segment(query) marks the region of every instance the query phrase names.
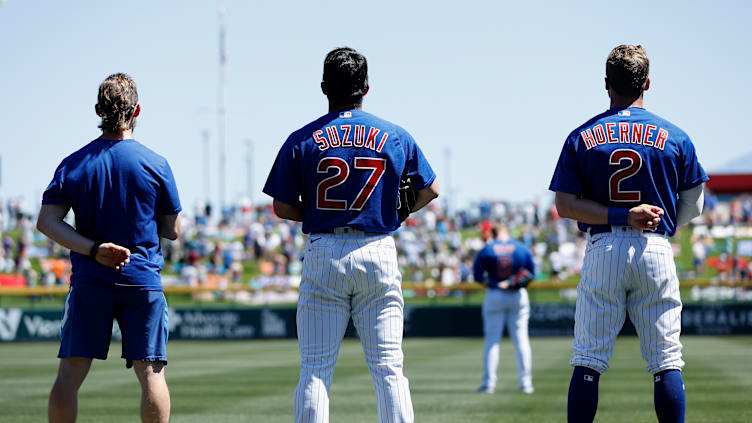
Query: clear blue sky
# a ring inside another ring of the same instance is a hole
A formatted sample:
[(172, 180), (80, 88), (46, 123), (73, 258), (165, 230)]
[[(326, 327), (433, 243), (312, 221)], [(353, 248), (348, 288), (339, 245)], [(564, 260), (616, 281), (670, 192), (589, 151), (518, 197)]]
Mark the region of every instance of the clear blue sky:
[[(142, 1), (116, 2), (86, 1), (45, 2), (9, 0), (0, 6), (0, 154), (2, 158), (1, 197), (24, 195), (29, 209), (34, 209), (57, 164), (66, 155), (98, 136), (98, 118), (93, 112), (98, 84), (110, 73), (122, 71), (135, 77), (143, 108), (134, 137), (166, 157), (172, 165), (185, 208), (190, 208), (204, 194), (202, 130), (210, 131), (210, 185), (215, 201), (218, 188), (217, 156), (218, 7), (226, 8), (228, 49), (227, 98), (227, 198), (239, 198), (247, 188), (245, 139), (254, 140), (254, 201), (270, 201), (260, 190), (276, 153), (288, 134), (326, 111), (326, 101), (319, 88), (323, 58), (331, 48), (348, 44), (367, 56), (372, 89), (365, 99), (364, 109), (403, 126), (412, 133), (437, 171), (445, 193), (450, 182), (460, 204), (479, 198), (501, 198), (516, 201), (550, 198), (546, 190), (564, 138), (573, 128), (609, 106), (603, 82), (605, 58), (611, 48), (622, 43), (643, 44), (650, 55), (652, 85), (646, 96), (646, 107), (679, 125), (692, 137), (705, 170), (721, 170), (723, 164), (752, 150), (747, 136), (752, 88), (750, 51), (752, 2), (648, 1), (613, 2), (393, 1), (353, 2)], [(451, 164), (445, 159), (445, 149), (452, 150)]]

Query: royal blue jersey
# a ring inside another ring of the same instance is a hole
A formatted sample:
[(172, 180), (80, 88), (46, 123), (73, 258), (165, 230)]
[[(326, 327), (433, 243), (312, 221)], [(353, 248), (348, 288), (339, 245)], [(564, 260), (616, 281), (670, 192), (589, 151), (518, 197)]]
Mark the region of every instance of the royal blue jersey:
[(476, 282), (487, 284), (489, 286), (496, 287), (498, 283), (516, 275), (522, 268), (526, 269), (530, 274), (534, 276), (534, 265), (532, 255), (525, 245), (518, 241), (511, 239), (506, 241), (496, 240), (489, 242), (478, 254), (474, 262), (473, 269), (474, 278)]
[(291, 134), (281, 148), (262, 191), (279, 201), (293, 206), (303, 200), (303, 233), (326, 231), (336, 227), (349, 226), (366, 232), (387, 233), (396, 230), (400, 224), (397, 212), (399, 183), (404, 170), (411, 179), (416, 190), (425, 189), (435, 180), (435, 174), (412, 137), (400, 127), (361, 110), (330, 112)]
[(161, 289), (160, 272), (164, 265), (157, 228), (157, 215), (173, 215), (182, 211), (173, 174), (166, 160), (135, 140), (107, 140), (97, 139), (64, 159), (58, 167), (51, 182), (44, 193), (42, 203), (64, 205), (72, 208), (75, 214), (75, 228), (78, 233), (97, 242), (110, 242), (129, 248), (131, 252), (130, 262), (118, 271), (97, 263), (87, 256), (71, 251), (72, 273), (71, 284), (83, 283), (129, 285), (139, 286), (148, 289)]
[[(678, 192), (692, 188), (709, 180), (697, 158), (693, 143), (684, 131), (667, 121), (641, 108), (631, 107), (622, 109), (612, 109), (594, 117), (574, 131), (566, 138), (549, 190), (577, 195), (610, 207), (631, 208), (643, 203), (650, 204), (661, 208), (666, 212), (656, 230), (672, 235), (676, 232)], [(586, 232), (591, 228), (601, 230), (609, 225), (591, 225), (578, 222), (579, 229)]]

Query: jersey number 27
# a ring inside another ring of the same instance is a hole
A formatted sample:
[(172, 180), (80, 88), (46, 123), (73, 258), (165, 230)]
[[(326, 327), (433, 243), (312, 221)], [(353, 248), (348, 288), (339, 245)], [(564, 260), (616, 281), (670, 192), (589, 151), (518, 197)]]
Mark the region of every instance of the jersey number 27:
[(641, 201), (641, 191), (626, 191), (621, 189), (621, 182), (633, 176), (638, 173), (642, 166), (643, 161), (640, 155), (637, 151), (630, 149), (617, 149), (612, 152), (609, 159), (609, 165), (619, 166), (624, 162), (628, 162), (628, 166), (620, 169), (614, 172), (609, 179), (609, 197), (611, 202), (637, 202)]
[(318, 209), (323, 210), (333, 210), (337, 211), (348, 210), (353, 210), (360, 211), (368, 200), (381, 179), (386, 167), (386, 159), (367, 157), (354, 157), (354, 169), (361, 170), (369, 170), (372, 172), (349, 208), (347, 199), (333, 199), (328, 197), (328, 190), (344, 183), (350, 175), (350, 169), (348, 163), (343, 159), (336, 157), (326, 157), (321, 159), (317, 166), (317, 173), (324, 174), (329, 173), (330, 169), (336, 170), (334, 174), (320, 181), (317, 186), (317, 193), (316, 204)]

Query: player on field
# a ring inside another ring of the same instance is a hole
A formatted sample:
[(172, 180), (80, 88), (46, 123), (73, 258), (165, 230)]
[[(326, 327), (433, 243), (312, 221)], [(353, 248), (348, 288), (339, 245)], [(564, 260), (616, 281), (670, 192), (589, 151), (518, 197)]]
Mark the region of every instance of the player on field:
[[(93, 358), (106, 359), (111, 338), (113, 319), (117, 319), (122, 335), (122, 355), (128, 367), (133, 367), (142, 388), (141, 419), (145, 422), (168, 422), (170, 413), (170, 398), (164, 375), (168, 331), (166, 302), (162, 290), (160, 272), (164, 263), (160, 246), (160, 236), (173, 240), (179, 236), (179, 214), (181, 208), (173, 175), (166, 160), (132, 138), (132, 133), (141, 109), (134, 80), (123, 74), (113, 74), (100, 84), (95, 112), (101, 117), (101, 136), (64, 159), (58, 167), (51, 182), (44, 193), (37, 226), (42, 233), (70, 250), (72, 266), (71, 287), (65, 301), (62, 323), (59, 372), (50, 395), (48, 414), (50, 422), (74, 422), (77, 414), (77, 393), (89, 370)], [(62, 220), (71, 208), (75, 215), (75, 229)]]
[(413, 210), (418, 210), (438, 196), (439, 190), (435, 175), (413, 138), (402, 128), (363, 111), (362, 100), (369, 89), (366, 58), (353, 49), (344, 47), (329, 52), (325, 59), (321, 89), (328, 99), (329, 112), (290, 135), (281, 148), (263, 190), (272, 197), (275, 213), (282, 218), (303, 222), (302, 232), (309, 234), (306, 244), (297, 315), (297, 328), (301, 359), (300, 379), (295, 393), (294, 406), (295, 422), (329, 422), (329, 393), (335, 363), (345, 330), (351, 317), (361, 339), (364, 353), (375, 386), (379, 422), (413, 422), (413, 412), (408, 383), (402, 371), (403, 300), (395, 246), (391, 233), (401, 225), (397, 210), (401, 178), (405, 176), (411, 179), (417, 195)]
[(684, 365), (679, 337), (682, 306), (673, 252), (669, 239), (681, 225), (700, 215), (703, 204), (703, 184), (708, 178), (699, 163), (691, 140), (681, 129), (643, 108), (643, 94), (650, 86), (648, 57), (642, 46), (622, 45), (612, 50), (607, 59), (605, 85), (610, 98), (610, 108), (574, 130), (565, 141), (550, 187), (556, 194), (556, 207), (561, 216), (577, 220), (580, 230), (589, 234), (576, 305), (574, 352), (570, 363), (574, 368), (569, 390), (568, 417), (569, 422), (592, 422), (596, 413), (599, 376), (607, 370), (615, 340), (628, 314), (638, 333), (647, 371), (654, 375), (654, 402), (659, 422), (684, 422), (685, 396), (681, 370)]
[(477, 392), (491, 393), (495, 391), (499, 358), (499, 344), (505, 327), (514, 344), (516, 355), (519, 388), (526, 394), (532, 394), (534, 390), (532, 383), (532, 357), (528, 333), (528, 325), (530, 313), (530, 304), (526, 287), (534, 279), (534, 263), (529, 250), (521, 243), (510, 238), (509, 231), (505, 225), (498, 225), (492, 229), (492, 238), (476, 257), (473, 267), (475, 281), (486, 285), (486, 292), (482, 308), (484, 336), (483, 378), (482, 385)]

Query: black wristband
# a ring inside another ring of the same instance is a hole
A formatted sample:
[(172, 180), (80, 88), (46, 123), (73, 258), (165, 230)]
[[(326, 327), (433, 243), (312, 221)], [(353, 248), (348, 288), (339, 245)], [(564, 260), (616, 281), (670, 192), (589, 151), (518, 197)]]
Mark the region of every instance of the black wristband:
[(92, 260), (96, 261), (96, 256), (101, 243), (97, 242), (95, 242), (95, 243), (91, 248), (89, 252), (89, 256)]

